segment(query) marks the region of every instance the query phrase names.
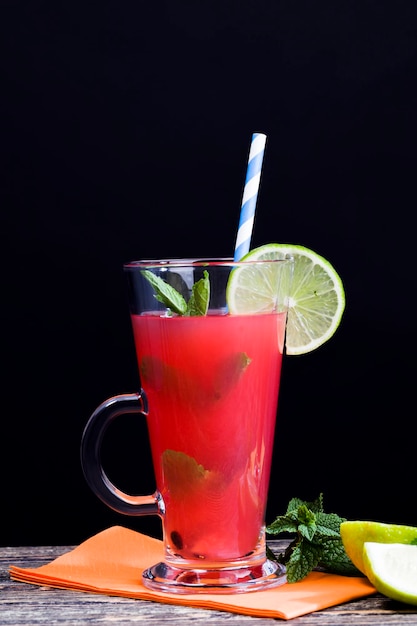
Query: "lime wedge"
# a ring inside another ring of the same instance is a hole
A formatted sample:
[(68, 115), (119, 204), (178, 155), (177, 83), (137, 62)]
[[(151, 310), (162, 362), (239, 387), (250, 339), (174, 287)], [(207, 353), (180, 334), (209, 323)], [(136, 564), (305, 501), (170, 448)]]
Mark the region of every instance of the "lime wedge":
[(365, 542), (363, 552), (366, 574), (370, 581), (379, 592), (392, 599), (417, 606), (417, 546), (397, 543), (386, 544), (371, 542)]
[(406, 544), (417, 544), (417, 527), (371, 521), (349, 520), (341, 523), (340, 528), (340, 534), (346, 553), (354, 564), (362, 573), (366, 575), (363, 554), (363, 549), (365, 542), (389, 544), (397, 543)]
[[(313, 351), (331, 338), (340, 324), (345, 306), (345, 291), (340, 277), (332, 265), (324, 258), (308, 248), (299, 245), (285, 244), (267, 244), (252, 250), (240, 260), (245, 261), (283, 259), (290, 255), (294, 260), (294, 271), (292, 285), (287, 295), (288, 313), (286, 336), (286, 354), (291, 355), (299, 355)], [(263, 278), (261, 268), (256, 276), (251, 268), (241, 268), (230, 275), (227, 291), (227, 302), (230, 312), (238, 314), (272, 310), (276, 299), (276, 281)], [(285, 289), (285, 284), (280, 284), (279, 289)]]

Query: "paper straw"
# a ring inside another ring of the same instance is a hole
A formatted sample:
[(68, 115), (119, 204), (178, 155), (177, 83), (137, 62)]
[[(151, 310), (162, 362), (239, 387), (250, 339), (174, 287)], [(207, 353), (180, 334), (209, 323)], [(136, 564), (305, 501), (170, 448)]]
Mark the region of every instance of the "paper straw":
[(243, 194), (239, 224), (235, 247), (234, 260), (238, 262), (249, 250), (253, 227), (257, 199), (266, 141), (266, 135), (261, 133), (254, 133), (252, 137), (250, 149), (244, 190)]

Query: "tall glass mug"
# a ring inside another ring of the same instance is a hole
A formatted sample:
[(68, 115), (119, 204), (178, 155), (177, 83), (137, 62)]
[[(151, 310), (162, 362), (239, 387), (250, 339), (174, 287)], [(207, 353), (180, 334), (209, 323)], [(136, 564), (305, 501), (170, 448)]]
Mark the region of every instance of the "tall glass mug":
[[(284, 567), (266, 558), (265, 521), (287, 313), (285, 294), (291, 281), (293, 260), (289, 259), (237, 263), (230, 259), (132, 261), (124, 266), (141, 386), (140, 392), (111, 397), (101, 404), (89, 419), (82, 436), (81, 461), (86, 480), (93, 492), (111, 508), (123, 514), (137, 516), (155, 514), (162, 518), (165, 559), (143, 572), (143, 582), (147, 587), (172, 593), (226, 593), (245, 592), (283, 584), (286, 580)], [(125, 493), (110, 481), (101, 463), (100, 452), (105, 430), (118, 416), (134, 412), (147, 420), (156, 489), (152, 495), (132, 495)]]

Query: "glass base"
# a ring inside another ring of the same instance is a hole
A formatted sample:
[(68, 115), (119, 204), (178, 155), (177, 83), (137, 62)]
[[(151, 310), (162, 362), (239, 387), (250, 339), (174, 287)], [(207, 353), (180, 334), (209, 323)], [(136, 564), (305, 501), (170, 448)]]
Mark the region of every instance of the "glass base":
[(245, 593), (278, 586), (286, 583), (286, 570), (284, 566), (273, 561), (267, 560), (262, 563), (243, 567), (236, 567), (209, 569), (198, 568), (192, 569), (183, 569), (169, 565), (163, 562), (158, 563), (143, 572), (143, 582), (145, 586), (154, 590), (178, 594), (210, 593), (214, 594), (225, 593)]

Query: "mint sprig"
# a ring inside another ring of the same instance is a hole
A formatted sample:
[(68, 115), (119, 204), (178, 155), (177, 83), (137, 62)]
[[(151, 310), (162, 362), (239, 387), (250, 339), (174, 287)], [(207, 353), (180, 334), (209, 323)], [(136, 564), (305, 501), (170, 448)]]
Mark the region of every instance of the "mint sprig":
[(207, 314), (210, 297), (210, 286), (209, 275), (206, 269), (203, 273), (203, 277), (193, 285), (190, 297), (188, 303), (181, 293), (180, 293), (170, 284), (158, 276), (148, 270), (144, 270), (140, 273), (149, 281), (155, 292), (155, 298), (166, 306), (171, 311), (181, 316), (203, 316)]
[(346, 554), (340, 534), (340, 525), (345, 519), (333, 513), (325, 513), (323, 507), (323, 493), (314, 502), (306, 502), (297, 498), (291, 499), (289, 503), (285, 514), (277, 517), (273, 523), (266, 528), (266, 533), (275, 535), (286, 533), (296, 534), (285, 551), (277, 557), (267, 548), (268, 558), (272, 558), (286, 566), (287, 570), (287, 579), (289, 583), (300, 581), (308, 575), (314, 568), (319, 568), (328, 572), (350, 576), (362, 576)]
[(187, 304), (187, 309), (185, 314), (191, 316), (204, 316), (207, 314), (210, 297), (210, 284), (208, 271), (207, 273), (206, 269), (203, 273), (203, 278), (193, 284), (190, 298)]

